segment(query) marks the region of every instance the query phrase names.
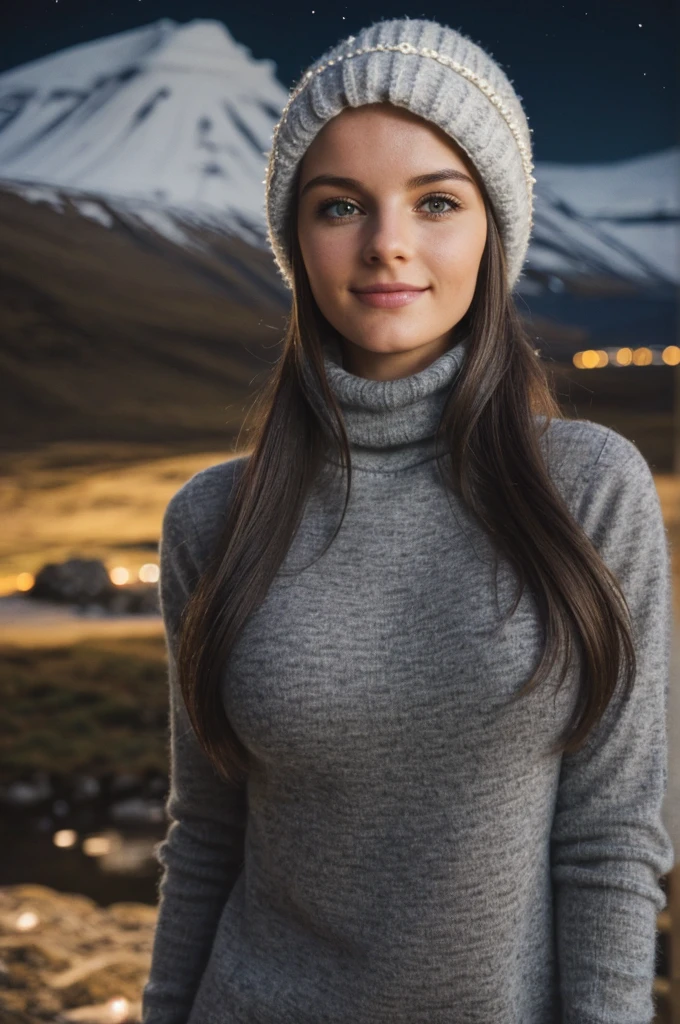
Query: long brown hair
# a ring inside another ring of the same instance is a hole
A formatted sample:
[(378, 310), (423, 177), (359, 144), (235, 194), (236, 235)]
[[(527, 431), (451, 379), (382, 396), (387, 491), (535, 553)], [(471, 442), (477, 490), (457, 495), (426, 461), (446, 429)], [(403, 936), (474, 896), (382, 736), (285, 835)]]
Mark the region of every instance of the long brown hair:
[[(561, 651), (563, 655), (559, 686), (567, 674), (574, 642), (580, 653), (579, 689), (570, 720), (552, 748), (552, 754), (577, 752), (603, 715), (616, 689), (620, 668), (624, 663), (625, 700), (631, 695), (636, 665), (628, 608), (619, 583), (572, 514), (550, 476), (538, 441), (552, 418), (563, 418), (545, 369), (537, 355), (507, 287), (504, 250), (493, 208), (482, 188), (487, 215), (487, 240), (471, 305), (453, 337), (469, 336), (467, 357), (441, 417), (437, 435), (451, 453), (443, 463), (445, 485), (455, 491), (488, 532), (496, 553), (507, 556), (521, 583), (512, 615), (528, 582), (543, 623), (544, 651), (535, 672), (512, 700), (521, 699), (548, 677)], [(348, 472), (343, 519), (351, 488), (351, 454), (342, 414), (324, 374), (322, 339), (334, 331), (313, 297), (294, 228), (290, 255), (295, 284), (282, 353), (253, 406), (252, 444), (230, 499), (222, 534), (183, 611), (177, 660), (180, 686), (198, 740), (218, 772), (228, 781), (241, 781), (248, 770), (248, 752), (230, 725), (220, 694), (220, 679), (238, 635), (248, 616), (260, 605), (285, 557), (301, 518), (306, 498), (327, 453)], [(291, 209), (291, 224), (297, 224), (297, 186)]]

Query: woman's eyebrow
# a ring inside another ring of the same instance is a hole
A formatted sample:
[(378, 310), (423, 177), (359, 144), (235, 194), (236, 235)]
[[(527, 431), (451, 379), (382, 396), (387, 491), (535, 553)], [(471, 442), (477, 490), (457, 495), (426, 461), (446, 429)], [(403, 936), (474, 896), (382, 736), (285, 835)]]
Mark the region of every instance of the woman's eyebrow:
[[(454, 168), (445, 168), (440, 170), (412, 177), (405, 182), (405, 187), (410, 190), (441, 181), (450, 180), (467, 183), (474, 185), (473, 179), (465, 173)], [(309, 180), (300, 192), (300, 199), (313, 187), (325, 185), (349, 189), (362, 190), (362, 185), (358, 180), (350, 177), (337, 176), (328, 174), (321, 174)]]

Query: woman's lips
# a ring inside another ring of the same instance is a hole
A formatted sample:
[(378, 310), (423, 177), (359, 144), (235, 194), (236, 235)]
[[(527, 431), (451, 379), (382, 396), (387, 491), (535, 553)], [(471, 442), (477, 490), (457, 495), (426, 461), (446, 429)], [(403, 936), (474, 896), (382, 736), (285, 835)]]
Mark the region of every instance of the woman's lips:
[(410, 290), (386, 292), (353, 292), (356, 298), (363, 303), (370, 306), (380, 308), (395, 308), (412, 303), (425, 293), (428, 289), (421, 289), (417, 290)]

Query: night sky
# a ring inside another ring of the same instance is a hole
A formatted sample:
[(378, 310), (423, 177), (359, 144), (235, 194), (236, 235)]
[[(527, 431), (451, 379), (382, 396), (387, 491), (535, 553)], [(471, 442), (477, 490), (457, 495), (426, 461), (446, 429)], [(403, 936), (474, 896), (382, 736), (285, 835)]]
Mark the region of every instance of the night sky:
[(303, 3), (262, 2), (233, 4), (203, 0), (86, 0), (14, 0), (0, 16), (0, 71), (74, 44), (95, 39), (167, 17), (183, 23), (197, 17), (222, 19), (235, 39), (250, 48), (254, 57), (274, 59), (281, 83), (290, 89), (307, 65), (332, 44), (376, 20), (391, 17), (429, 17), (456, 28), (488, 50), (501, 63), (523, 101), (533, 133), (534, 159), (577, 163), (626, 159), (680, 143), (680, 0), (611, 0), (607, 2), (536, 0), (463, 0), (458, 3), (383, 3), (307, 0)]

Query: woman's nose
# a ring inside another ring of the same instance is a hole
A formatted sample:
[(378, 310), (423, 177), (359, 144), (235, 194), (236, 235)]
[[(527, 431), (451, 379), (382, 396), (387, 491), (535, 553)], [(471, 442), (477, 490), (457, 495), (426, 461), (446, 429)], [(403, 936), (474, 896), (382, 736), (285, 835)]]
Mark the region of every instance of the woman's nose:
[(408, 258), (412, 255), (414, 245), (411, 228), (407, 222), (407, 218), (398, 211), (389, 211), (376, 214), (369, 214), (363, 229), (363, 255), (366, 260), (389, 260), (401, 257)]

